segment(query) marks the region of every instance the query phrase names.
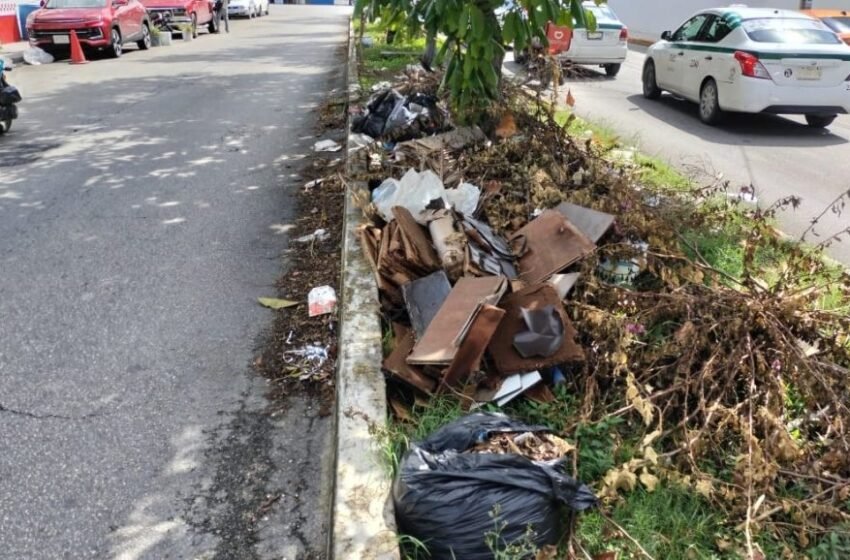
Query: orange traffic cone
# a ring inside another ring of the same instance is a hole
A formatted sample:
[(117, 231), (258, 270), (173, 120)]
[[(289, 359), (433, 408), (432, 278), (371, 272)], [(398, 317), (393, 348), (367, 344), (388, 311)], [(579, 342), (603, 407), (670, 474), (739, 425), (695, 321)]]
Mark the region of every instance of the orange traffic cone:
[(71, 52), (71, 64), (84, 64), (88, 63), (83, 52), (81, 45), (75, 31), (71, 30), (70, 36)]

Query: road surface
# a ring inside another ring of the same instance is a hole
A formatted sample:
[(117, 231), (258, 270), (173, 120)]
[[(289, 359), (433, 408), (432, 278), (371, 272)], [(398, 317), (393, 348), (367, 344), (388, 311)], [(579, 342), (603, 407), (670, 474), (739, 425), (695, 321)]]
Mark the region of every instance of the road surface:
[(274, 295), (286, 245), (299, 159), (313, 146), (316, 115), (311, 112), (341, 80), (349, 9), (271, 5), (271, 17), (232, 23), (230, 35), (202, 35), (196, 41), (143, 52), (129, 49), (121, 60), (98, 60), (81, 67), (63, 63), (18, 69), (9, 77), (26, 97), (11, 134), (0, 138), (0, 558), (7, 560), (74, 559), (320, 559), (327, 535), (330, 423), (309, 399), (293, 399), (279, 415), (269, 414), (265, 382), (251, 371), (251, 362), (271, 323), (272, 313), (256, 304), (256, 297)]
[[(732, 191), (750, 185), (755, 187), (759, 203), (764, 206), (786, 196), (795, 195), (802, 197), (802, 205), (795, 211), (787, 211), (779, 216), (780, 227), (791, 236), (799, 237), (815, 217), (843, 192), (850, 189), (850, 115), (841, 115), (827, 131), (806, 127), (803, 117), (732, 114), (720, 126), (710, 127), (699, 122), (696, 105), (665, 94), (659, 101), (649, 101), (642, 96), (641, 73), (645, 55), (637, 50), (630, 50), (626, 61), (616, 79), (606, 78), (602, 72), (591, 78), (569, 79), (563, 90), (570, 89), (576, 101), (575, 110), (579, 116), (616, 131), (625, 142), (638, 146), (645, 153), (656, 156), (687, 173), (720, 173), (731, 182)], [(829, 211), (816, 231), (826, 237), (850, 226), (850, 205), (842, 217)], [(846, 265), (850, 265), (850, 238), (834, 245), (828, 253)], [(509, 71), (519, 70), (514, 63), (508, 62)], [(819, 238), (809, 235), (808, 239), (816, 244)]]

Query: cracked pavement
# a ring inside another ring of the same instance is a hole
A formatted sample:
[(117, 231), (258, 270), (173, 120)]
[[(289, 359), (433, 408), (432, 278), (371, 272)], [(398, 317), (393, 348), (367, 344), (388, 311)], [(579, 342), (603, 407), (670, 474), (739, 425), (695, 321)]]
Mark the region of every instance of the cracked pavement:
[(12, 133), (0, 138), (0, 560), (105, 559), (306, 560), (323, 558), (327, 538), (332, 426), (309, 397), (292, 397), (281, 407), (266, 400), (267, 382), (251, 370), (273, 316), (255, 302), (258, 296), (275, 295), (275, 282), (285, 265), (286, 233), (293, 222), (291, 194), (300, 186), (299, 163), (315, 142), (315, 109), (330, 89), (341, 85), (349, 9), (324, 6), (272, 6), (270, 17), (232, 23), (232, 32), (144, 52), (128, 50), (121, 60), (97, 60), (83, 67), (63, 63), (18, 69), (9, 77), (25, 97)]

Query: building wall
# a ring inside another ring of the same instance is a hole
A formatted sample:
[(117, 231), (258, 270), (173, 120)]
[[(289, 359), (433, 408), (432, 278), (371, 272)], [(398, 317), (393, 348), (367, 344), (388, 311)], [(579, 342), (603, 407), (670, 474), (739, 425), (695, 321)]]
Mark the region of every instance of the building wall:
[[(732, 1), (716, 0), (608, 0), (608, 3), (629, 29), (630, 35), (640, 39), (657, 40), (664, 30), (673, 30), (696, 12), (703, 9), (732, 4)], [(742, 0), (740, 3), (753, 7), (766, 7), (782, 9), (800, 9), (803, 0)], [(850, 0), (812, 0), (813, 8), (833, 8), (850, 10)]]

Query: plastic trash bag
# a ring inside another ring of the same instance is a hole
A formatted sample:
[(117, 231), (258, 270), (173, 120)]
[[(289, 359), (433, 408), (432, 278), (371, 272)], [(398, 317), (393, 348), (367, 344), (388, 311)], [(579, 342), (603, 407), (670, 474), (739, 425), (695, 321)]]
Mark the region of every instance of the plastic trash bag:
[(404, 206), (419, 223), (425, 224), (420, 215), (434, 200), (442, 200), (440, 207), (447, 207), (446, 190), (441, 180), (436, 174), (429, 170), (419, 173), (413, 169), (409, 169), (400, 181), (392, 178), (386, 180), (372, 192), (372, 200), (382, 218), (388, 222), (393, 220), (392, 208), (396, 206)]
[(465, 216), (472, 216), (477, 208), (481, 194), (481, 189), (478, 187), (469, 183), (462, 183), (456, 188), (447, 190), (446, 198), (455, 209), (457, 211)]
[(23, 54), (23, 58), (26, 63), (30, 65), (35, 65), (48, 64), (54, 62), (54, 57), (45, 51), (37, 47), (28, 47)]
[(546, 427), (526, 425), (501, 414), (475, 412), (444, 427), (413, 447), (403, 458), (392, 490), (399, 532), (424, 542), (432, 559), (492, 560), (495, 556), (484, 539), (498, 529), (499, 543), (513, 543), (527, 536), (531, 528), (531, 540), (538, 548), (548, 544), (556, 544), (564, 534), (570, 516), (564, 514), (564, 508), (576, 512), (595, 506), (598, 501), (589, 488), (565, 474), (565, 461), (536, 462), (517, 454), (464, 453), (476, 444), (487, 440), (491, 434), (507, 432), (551, 432)]

